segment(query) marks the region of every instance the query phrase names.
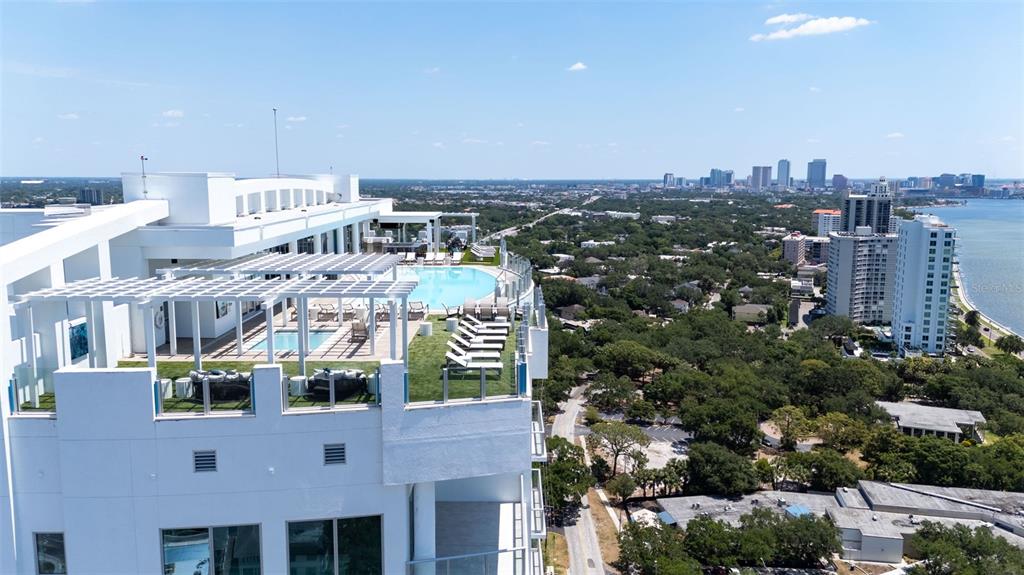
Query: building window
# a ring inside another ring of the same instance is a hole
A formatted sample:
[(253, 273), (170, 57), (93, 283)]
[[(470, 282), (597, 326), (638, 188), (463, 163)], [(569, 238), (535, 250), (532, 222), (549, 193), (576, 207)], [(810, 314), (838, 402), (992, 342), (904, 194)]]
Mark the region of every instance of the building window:
[(261, 559), (260, 528), (258, 524), (226, 527), (172, 529), (162, 530), (162, 542), (164, 574), (206, 575), (259, 575), (261, 571)]
[(351, 518), (293, 522), (288, 523), (288, 554), (290, 575), (376, 575), (383, 574), (381, 516), (368, 516)]
[(64, 533), (37, 533), (34, 535), (35, 541), (36, 565), (38, 575), (61, 575), (68, 574), (65, 555)]

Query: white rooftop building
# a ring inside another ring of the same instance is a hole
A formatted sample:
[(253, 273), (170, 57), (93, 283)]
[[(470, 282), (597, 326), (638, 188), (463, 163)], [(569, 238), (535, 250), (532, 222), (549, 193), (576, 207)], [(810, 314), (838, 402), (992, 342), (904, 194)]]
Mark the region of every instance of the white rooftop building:
[[(442, 251), (440, 219), (464, 214), (393, 211), (391, 199), (360, 199), (358, 177), (306, 176), (248, 179), (213, 173), (123, 175), (124, 203), (100, 207), (0, 211), (0, 372), (6, 385), (0, 397), (0, 573), (208, 574), (221, 573), (432, 573), (474, 563), (494, 573), (540, 573), (540, 540), (546, 535), (540, 473), (531, 464), (547, 460), (539, 402), (532, 401), (532, 380), (547, 377), (547, 331), (542, 294), (532, 285), (529, 262), (500, 248), (500, 268), (461, 266), (459, 285), (429, 266), (457, 265), (459, 258)], [(375, 227), (399, 231), (384, 253), (366, 254)], [(431, 316), (443, 306), (462, 311), (462, 319)], [(448, 355), (436, 353), (435, 338), (447, 339)]]
[(899, 222), (899, 229), (891, 325), (894, 341), (899, 351), (916, 350), (933, 355), (942, 355), (951, 341), (956, 320), (950, 323), (949, 303), (951, 290), (953, 261), (956, 239), (956, 230), (944, 224), (936, 216), (918, 215), (912, 220)]

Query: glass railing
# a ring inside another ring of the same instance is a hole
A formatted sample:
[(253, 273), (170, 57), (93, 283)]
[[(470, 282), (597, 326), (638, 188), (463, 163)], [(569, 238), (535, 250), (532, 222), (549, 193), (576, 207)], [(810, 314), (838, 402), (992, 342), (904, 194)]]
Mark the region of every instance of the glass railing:
[(311, 378), (299, 375), (284, 377), (282, 381), (282, 397), (286, 411), (311, 411), (361, 405), (380, 405), (380, 368), (369, 370), (339, 367), (317, 370)]
[(154, 407), (158, 416), (174, 417), (179, 416), (195, 416), (228, 413), (250, 413), (254, 411), (254, 392), (251, 372), (211, 370), (207, 372), (195, 373), (173, 379), (167, 378), (159, 379), (153, 383)]
[(529, 565), (531, 553), (529, 548), (522, 548), (469, 554), (433, 559), (411, 561), (407, 563), (407, 575), (533, 575), (533, 567)]
[(543, 462), (547, 460), (547, 455), (545, 430), (541, 401), (532, 401), (532, 408), (531, 453), (534, 461), (539, 462)]
[(546, 537), (546, 530), (545, 511), (543, 497), (542, 473), (540, 469), (532, 469), (531, 494), (531, 519), (530, 530), (532, 538), (542, 538)]

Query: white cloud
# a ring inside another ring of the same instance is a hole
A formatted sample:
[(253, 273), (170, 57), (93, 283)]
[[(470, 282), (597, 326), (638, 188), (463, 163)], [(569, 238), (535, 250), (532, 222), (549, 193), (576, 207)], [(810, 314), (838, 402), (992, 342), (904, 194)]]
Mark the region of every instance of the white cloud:
[(431, 146), (438, 149), (445, 149), (446, 147), (444, 143), (444, 142), (439, 141), (431, 143)]
[(342, 139), (346, 136), (345, 135), (341, 133), (337, 133), (339, 134), (336, 134), (336, 138), (341, 139)]
[(609, 142), (605, 145), (610, 148), (614, 148), (618, 147), (618, 143), (616, 142)]
[(820, 143), (821, 140), (816, 138), (807, 138), (805, 142), (813, 144)]
[(286, 119), (287, 122), (292, 123), (296, 123), (305, 122), (307, 119), (307, 117), (303, 115), (299, 115), (301, 116), (288, 116)]
[(42, 78), (68, 78), (76, 76), (78, 73), (77, 69), (65, 67), (56, 67), (40, 66), (19, 62), (11, 62), (5, 67), (10, 71), (16, 74)]
[(808, 90), (813, 93), (818, 93), (822, 92), (822, 89), (818, 87), (814, 86), (809, 86)]
[(541, 140), (535, 140), (531, 142), (531, 146), (544, 147), (549, 146), (552, 144), (550, 142)]
[(431, 67), (423, 69), (423, 73), (427, 75), (436, 75), (440, 73), (442, 68), (434, 66), (436, 67)]
[(740, 113), (745, 111), (745, 108), (743, 107), (735, 107), (734, 110), (734, 112)]
[(579, 61), (567, 68), (567, 71), (574, 72), (584, 71), (589, 67), (583, 63)]
[(36, 136), (32, 141), (33, 144), (41, 144), (45, 142), (44, 138), (40, 136)]
[(521, 122), (516, 122), (516, 127), (518, 128), (522, 128), (526, 125), (524, 123), (520, 121)]
[(184, 111), (179, 109), (170, 109), (162, 112), (162, 116), (166, 118), (182, 118), (186, 115)]
[(66, 113), (58, 114), (58, 119), (65, 120), (79, 120), (79, 114), (72, 112)]
[(868, 25), (872, 22), (864, 18), (845, 16), (843, 17), (836, 17), (818, 18), (807, 21), (796, 27), (777, 30), (766, 34), (753, 34), (749, 39), (754, 42), (763, 41), (791, 39), (796, 37), (822, 35), (848, 31), (860, 27)]
[(162, 122), (154, 122), (151, 127), (158, 128), (175, 128), (180, 126), (180, 122), (174, 121), (166, 121)]
[(796, 13), (792, 14), (782, 14), (770, 18), (765, 21), (765, 25), (791, 24), (805, 21), (814, 18), (814, 16), (806, 13)]
[(227, 128), (240, 128), (244, 127), (244, 123), (224, 123), (223, 126)]
[(1009, 135), (1007, 135), (1000, 138), (1000, 141), (1005, 142), (1012, 142), (1016, 141), (1016, 137)]
[(487, 140), (478, 138), (469, 137), (462, 139), (462, 143), (467, 144), (487, 144), (488, 142)]
[(905, 134), (897, 131), (898, 132), (892, 132), (885, 135), (885, 139), (901, 139), (905, 137)]
[(350, 125), (346, 123), (341, 123), (343, 124), (338, 124), (336, 127), (337, 129), (342, 130), (346, 129), (350, 127)]

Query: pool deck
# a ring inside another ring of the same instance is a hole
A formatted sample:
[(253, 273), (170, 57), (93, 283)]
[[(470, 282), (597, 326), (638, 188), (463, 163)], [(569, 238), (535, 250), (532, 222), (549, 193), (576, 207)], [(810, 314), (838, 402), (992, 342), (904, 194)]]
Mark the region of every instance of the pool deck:
[[(375, 339), (375, 353), (371, 353), (369, 340), (350, 342), (351, 319), (344, 321), (340, 328), (337, 320), (324, 321), (310, 319), (309, 331), (335, 331), (322, 345), (308, 352), (307, 360), (327, 360), (376, 361), (390, 358), (390, 327), (387, 321), (378, 322)], [(203, 360), (239, 360), (258, 361), (266, 359), (266, 351), (248, 349), (266, 337), (265, 315), (258, 313), (243, 322), (243, 354), (237, 355), (234, 329), (216, 338), (201, 338)], [(171, 356), (169, 344), (165, 343), (157, 348), (158, 361), (191, 361), (193, 357), (193, 341), (191, 337), (178, 337), (177, 354)], [(298, 322), (290, 319), (282, 325), (281, 312), (274, 314), (274, 329), (276, 334), (282, 331), (297, 331)], [(275, 359), (298, 361), (298, 350), (275, 350)], [(422, 319), (416, 314), (409, 322), (408, 342), (412, 341), (418, 330)], [(402, 359), (402, 346), (399, 341), (396, 359)], [(133, 354), (129, 359), (145, 359), (145, 354)], [(399, 320), (398, 327), (400, 335), (401, 326)]]

